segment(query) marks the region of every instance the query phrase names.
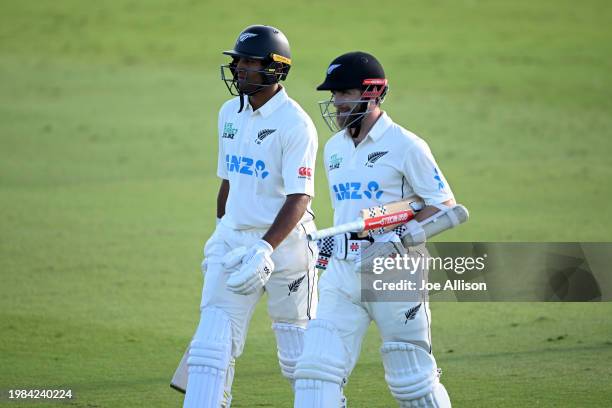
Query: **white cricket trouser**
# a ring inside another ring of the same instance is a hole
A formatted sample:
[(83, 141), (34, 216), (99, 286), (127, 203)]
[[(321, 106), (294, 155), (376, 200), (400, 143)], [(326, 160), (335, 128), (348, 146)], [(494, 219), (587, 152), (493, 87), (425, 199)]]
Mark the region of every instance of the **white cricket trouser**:
[(421, 303), (419, 302), (361, 302), (361, 277), (359, 272), (355, 271), (355, 264), (350, 261), (345, 261), (331, 258), (329, 265), (319, 281), (319, 300), (317, 318), (332, 322), (344, 344), (349, 358), (347, 369), (347, 376), (351, 372), (357, 362), (363, 338), (372, 320), (376, 323), (383, 342), (408, 342), (419, 346), (430, 351), (431, 340), (430, 329), (431, 315), (428, 303), (423, 302), (414, 316), (406, 317), (406, 313)]
[[(310, 221), (297, 226), (273, 252), (272, 259), (275, 265), (274, 270), (265, 286), (265, 290), (268, 294), (268, 312), (271, 319), (276, 322), (285, 322), (305, 327), (309, 319), (315, 317), (317, 309), (317, 277), (314, 266), (317, 253), (316, 244), (308, 241), (306, 235), (315, 229), (314, 222)], [(263, 293), (263, 290), (246, 296), (234, 293), (227, 289), (226, 282), (230, 274), (222, 265), (222, 257), (232, 249), (242, 246), (249, 247), (262, 237), (265, 231), (261, 229), (235, 230), (228, 228), (221, 222), (206, 245), (205, 255), (208, 260), (200, 308), (216, 307), (225, 311), (230, 318), (232, 329), (232, 357), (237, 357), (242, 353), (249, 323), (256, 304)]]

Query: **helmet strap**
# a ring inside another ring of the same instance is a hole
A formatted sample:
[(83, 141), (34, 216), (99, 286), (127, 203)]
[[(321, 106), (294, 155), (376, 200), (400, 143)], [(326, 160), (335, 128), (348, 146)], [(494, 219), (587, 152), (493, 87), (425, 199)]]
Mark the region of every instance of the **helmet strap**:
[(243, 92), (239, 91), (240, 105), (238, 112), (239, 113), (241, 113), (244, 107), (244, 96), (245, 96)]

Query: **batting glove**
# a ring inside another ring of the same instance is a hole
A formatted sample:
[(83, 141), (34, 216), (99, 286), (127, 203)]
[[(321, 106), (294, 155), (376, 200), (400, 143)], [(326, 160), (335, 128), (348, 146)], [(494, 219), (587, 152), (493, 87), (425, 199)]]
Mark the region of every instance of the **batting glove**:
[(327, 254), (341, 260), (353, 261), (357, 261), (361, 256), (362, 251), (372, 244), (370, 241), (362, 239), (351, 239), (351, 233), (346, 233), (324, 238), (316, 241), (321, 254)]
[[(273, 248), (269, 243), (264, 240), (259, 240), (256, 244), (244, 253), (241, 258), (241, 265), (239, 270), (232, 273), (227, 282), (228, 288), (233, 292), (238, 294), (247, 295), (254, 293), (263, 287), (267, 282), (274, 268), (274, 264), (271, 258)], [(228, 257), (233, 251), (228, 254), (227, 265), (224, 259), (224, 264), (228, 269), (238, 266), (236, 259), (241, 254), (237, 253), (232, 257)]]
[[(413, 244), (410, 246), (416, 246), (425, 243), (427, 238), (426, 234), (421, 224), (417, 221), (413, 219), (407, 223), (397, 228), (396, 232), (400, 237), (404, 243), (409, 242)], [(404, 240), (405, 237), (409, 237), (408, 239)]]
[(402, 244), (398, 235), (393, 231), (384, 234), (375, 236), (375, 243), (362, 251), (361, 257), (355, 262), (356, 270), (367, 273), (372, 271), (372, 268), (376, 259), (384, 259), (390, 257), (402, 256), (406, 254), (406, 250)]

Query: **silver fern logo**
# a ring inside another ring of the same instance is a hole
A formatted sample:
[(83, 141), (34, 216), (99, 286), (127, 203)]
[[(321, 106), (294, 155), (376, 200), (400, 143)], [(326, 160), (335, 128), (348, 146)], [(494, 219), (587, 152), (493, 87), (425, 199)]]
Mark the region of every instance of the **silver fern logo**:
[(276, 129), (263, 129), (258, 132), (257, 137), (255, 141), (256, 144), (261, 144), (265, 138), (276, 131)]
[(327, 70), (327, 75), (329, 75), (337, 68), (341, 66), (341, 64), (333, 64), (329, 66)]
[(389, 152), (387, 151), (376, 151), (378, 152), (373, 152), (369, 154), (368, 155), (368, 159), (365, 164), (366, 167), (373, 167), (376, 161), (377, 161)]
[(306, 276), (306, 275), (303, 276), (295, 280), (288, 285), (289, 292), (288, 295), (289, 297), (291, 294), (292, 293), (296, 293), (298, 290), (302, 282)]
[(239, 41), (242, 42), (243, 42), (248, 39), (254, 37), (258, 36), (259, 35), (255, 33), (245, 32), (247, 33), (242, 33), (239, 37)]
[(418, 304), (418, 305), (410, 309), (406, 312), (404, 314), (406, 318), (405, 324), (407, 324), (409, 320), (414, 320), (416, 316), (416, 315), (419, 310), (421, 306), (421, 303)]

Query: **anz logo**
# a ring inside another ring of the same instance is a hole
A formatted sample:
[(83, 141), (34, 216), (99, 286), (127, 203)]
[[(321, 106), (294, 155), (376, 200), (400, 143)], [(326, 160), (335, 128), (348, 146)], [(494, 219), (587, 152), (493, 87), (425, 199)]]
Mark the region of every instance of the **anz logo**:
[(226, 154), (225, 158), (226, 162), (227, 171), (252, 176), (259, 178), (264, 179), (269, 175), (269, 172), (265, 170), (266, 167), (264, 162), (261, 160), (255, 160), (251, 158), (244, 156), (238, 156), (234, 155)]
[(351, 182), (339, 183), (332, 186), (337, 201), (350, 200), (360, 200), (364, 198), (369, 199), (379, 199), (383, 193), (380, 189), (379, 184), (375, 181), (371, 181), (365, 185), (360, 182)]

